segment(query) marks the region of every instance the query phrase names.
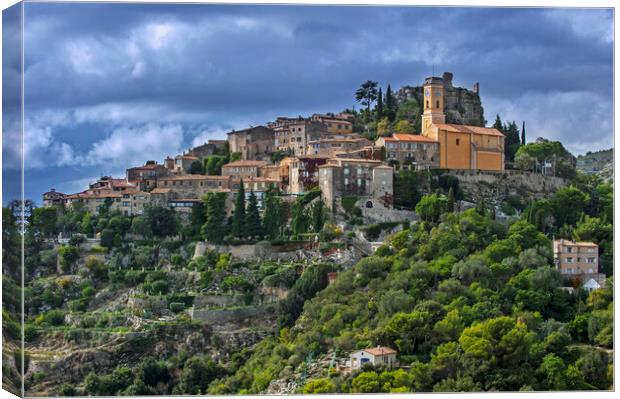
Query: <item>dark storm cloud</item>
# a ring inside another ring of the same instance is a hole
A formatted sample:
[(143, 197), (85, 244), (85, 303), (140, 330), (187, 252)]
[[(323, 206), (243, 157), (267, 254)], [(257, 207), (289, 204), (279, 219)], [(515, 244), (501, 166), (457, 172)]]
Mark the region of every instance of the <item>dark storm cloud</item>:
[[(543, 136), (562, 140), (571, 151), (580, 152), (612, 146), (612, 11), (599, 9), (528, 9), (385, 7), (236, 6), (203, 5), (27, 3), (25, 36), (26, 78), (27, 156), (39, 160), (29, 163), (33, 169), (49, 163), (60, 166), (114, 164), (119, 172), (131, 162), (143, 162), (139, 151), (130, 151), (118, 143), (139, 136), (151, 157), (161, 157), (229, 129), (259, 124), (278, 116), (342, 110), (355, 104), (352, 93), (366, 79), (378, 80), (383, 86), (417, 85), (432, 72), (453, 71), (456, 85), (469, 87), (479, 81), (486, 118), (492, 121), (496, 112), (508, 120), (526, 120), (529, 137)], [(180, 139), (163, 146), (148, 140), (180, 131)]]

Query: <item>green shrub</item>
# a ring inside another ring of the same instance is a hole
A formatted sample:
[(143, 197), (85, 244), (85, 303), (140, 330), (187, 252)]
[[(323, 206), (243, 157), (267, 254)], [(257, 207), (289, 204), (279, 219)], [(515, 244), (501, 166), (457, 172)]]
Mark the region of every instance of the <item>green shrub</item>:
[(144, 272), (136, 270), (129, 270), (125, 273), (125, 276), (124, 280), (127, 285), (132, 286), (136, 286), (144, 282), (146, 276), (146, 272)]
[(180, 302), (172, 302), (171, 304), (170, 302), (169, 308), (172, 312), (177, 313), (178, 313), (184, 310), (185, 306), (185, 304)]
[(40, 325), (42, 324), (50, 326), (59, 326), (64, 324), (65, 320), (65, 313), (61, 310), (55, 309), (39, 315), (35, 320), (35, 323)]

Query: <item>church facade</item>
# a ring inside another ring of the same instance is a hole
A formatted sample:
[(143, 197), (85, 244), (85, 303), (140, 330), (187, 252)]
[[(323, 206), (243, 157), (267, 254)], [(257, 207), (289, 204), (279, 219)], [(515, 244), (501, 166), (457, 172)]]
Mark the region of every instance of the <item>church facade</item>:
[(444, 83), (442, 78), (436, 77), (425, 78), (424, 89), (424, 111), (422, 117), (422, 135), (439, 142), (439, 168), (448, 169), (471, 169), (494, 170), (504, 170), (504, 135), (496, 129), (469, 125), (447, 124), (444, 111)]

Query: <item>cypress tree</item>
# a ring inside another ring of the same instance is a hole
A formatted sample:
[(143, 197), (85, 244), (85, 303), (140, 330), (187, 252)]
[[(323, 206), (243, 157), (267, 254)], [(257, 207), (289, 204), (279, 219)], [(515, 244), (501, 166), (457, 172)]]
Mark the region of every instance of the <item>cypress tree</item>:
[(281, 198), (277, 198), (277, 191), (270, 189), (266, 194), (265, 203), (265, 208), (263, 220), (263, 233), (270, 238), (277, 238), (280, 234), (281, 228), (284, 223), (284, 212)]
[(262, 229), (260, 216), (258, 206), (257, 198), (253, 191), (251, 191), (248, 202), (246, 217), (245, 228), (249, 237), (262, 237)]
[(391, 86), (389, 83), (387, 88), (386, 95), (386, 99), (385, 104), (386, 102), (386, 108), (388, 111), (388, 112), (392, 110), (393, 108), (393, 100), (392, 95)]
[(377, 114), (377, 120), (381, 120), (383, 117), (383, 101), (382, 90), (383, 89), (379, 88), (377, 100), (377, 104), (376, 108)]
[(325, 208), (322, 199), (318, 199), (312, 206), (311, 211), (311, 220), (313, 231), (318, 234), (322, 229), (325, 221)]
[(505, 128), (500, 118), (499, 114), (497, 114), (496, 117), (496, 119), (492, 127), (500, 131), (500, 132), (504, 132)]
[(240, 187), (236, 197), (234, 210), (232, 218), (232, 232), (233, 236), (241, 238), (245, 233), (244, 225), (246, 217), (245, 208), (245, 194), (243, 181), (241, 178), (240, 183)]
[(224, 224), (225, 216), (225, 193), (209, 193), (207, 196), (207, 220), (202, 229), (202, 235), (207, 240), (214, 243), (221, 243), (226, 234), (226, 227)]
[(525, 145), (526, 144), (525, 127), (525, 123), (523, 120), (521, 135), (521, 145)]
[(454, 191), (452, 187), (451, 186), (448, 193), (447, 202), (447, 207), (449, 212), (454, 212), (455, 208), (455, 200)]

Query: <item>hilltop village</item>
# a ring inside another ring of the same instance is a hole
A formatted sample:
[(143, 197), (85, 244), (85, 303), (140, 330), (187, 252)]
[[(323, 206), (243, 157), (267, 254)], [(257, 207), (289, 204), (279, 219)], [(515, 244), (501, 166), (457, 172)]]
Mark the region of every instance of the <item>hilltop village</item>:
[[(295, 117), (280, 117), (268, 124), (229, 131), (226, 140), (211, 140), (181, 153), (128, 168), (124, 177), (104, 176), (79, 193), (45, 192), (42, 206), (11, 204), (3, 210), (3, 385), (18, 393), (23, 376), (27, 396), (69, 396), (433, 392), (484, 391), (607, 390), (613, 385), (613, 188), (609, 152), (590, 153), (577, 159), (558, 142), (540, 138), (526, 142), (525, 123), (495, 121), (488, 128), (480, 98), (480, 84), (469, 89), (453, 86), (453, 75), (447, 72), (393, 92), (388, 84), (385, 92), (373, 81), (364, 82), (354, 95), (363, 109)], [(19, 302), (22, 280), (24, 304)], [(27, 222), (20, 225), (22, 208)]]
[[(524, 154), (518, 159), (512, 154), (510, 162), (506, 159), (506, 138), (500, 123), (490, 127), (481, 126), (482, 105), (470, 107), (470, 112), (453, 111), (463, 109), (463, 98), (479, 97), (480, 86), (477, 82), (471, 90), (452, 87), (453, 73), (445, 72), (442, 77), (429, 77), (424, 80), (421, 97), (416, 88), (406, 87), (398, 92), (401, 97), (417, 99), (423, 108), (419, 123), (420, 132), (401, 133), (397, 131), (371, 139), (363, 132), (355, 131), (355, 116), (348, 112), (317, 114), (306, 117), (281, 117), (264, 125), (229, 131), (226, 140), (212, 140), (173, 157), (169, 156), (161, 163), (151, 160), (142, 165), (128, 168), (124, 178), (102, 177), (80, 193), (66, 194), (51, 190), (43, 195), (43, 206), (84, 207), (95, 216), (104, 205), (107, 212), (119, 212), (125, 216), (142, 216), (147, 206), (168, 207), (187, 219), (195, 205), (203, 202), (208, 193), (219, 193), (223, 198), (225, 215), (232, 218), (240, 191), (246, 203), (255, 200), (259, 212), (264, 213), (264, 204), (267, 193), (275, 194), (291, 204), (297, 199), (311, 192), (317, 193), (327, 208), (334, 214), (347, 212), (353, 206), (358, 207), (365, 223), (412, 221), (418, 218), (413, 208), (403, 209), (395, 203), (394, 177), (401, 171), (453, 172), (449, 185), (459, 190), (459, 182), (466, 188), (469, 176), (470, 186), (488, 185), (498, 188), (502, 179), (515, 182), (513, 174), (527, 180), (538, 180), (545, 189), (533, 188), (529, 198), (542, 198), (567, 183), (554, 177), (563, 166), (557, 163), (535, 162), (533, 170), (528, 163), (529, 154)], [(556, 268), (566, 275), (578, 274), (580, 281), (598, 289), (605, 284), (605, 274), (599, 273), (597, 245), (590, 242), (571, 242), (560, 239), (554, 242)], [(574, 250), (597, 254), (573, 259), (563, 255)], [(447, 116), (452, 120), (470, 121), (476, 124), (447, 123)], [(471, 198), (472, 202), (490, 200), (484, 193), (477, 198)], [(577, 160), (567, 153), (568, 164), (573, 167)], [(544, 146), (549, 142), (539, 138), (536, 143)], [(513, 186), (505, 190), (508, 194), (517, 192)]]
[(129, 216), (142, 214), (146, 205), (169, 206), (181, 212), (187, 211), (208, 192), (220, 192), (228, 194), (227, 213), (232, 212), (233, 199), (242, 183), (247, 196), (252, 191), (261, 202), (266, 191), (276, 189), (285, 194), (296, 196), (318, 187), (327, 206), (331, 209), (338, 206), (339, 198), (350, 195), (357, 195), (367, 208), (378, 207), (389, 209), (394, 207), (394, 172), (401, 170), (470, 170), (503, 171), (505, 166), (504, 135), (497, 129), (471, 125), (446, 123), (445, 85), (451, 86), (452, 74), (446, 73), (443, 78), (431, 77), (424, 81), (422, 128), (419, 134), (398, 132), (371, 141), (360, 132), (354, 131), (353, 115), (345, 112), (313, 115), (309, 117), (281, 117), (264, 125), (227, 132), (227, 140), (211, 140), (182, 154), (167, 158), (161, 163), (150, 159), (144, 165), (128, 168), (124, 178), (103, 177), (83, 192), (66, 194), (52, 190), (43, 195), (43, 205), (61, 204), (70, 207), (77, 203), (84, 204), (91, 213), (96, 214), (100, 206), (107, 201), (111, 209)]

